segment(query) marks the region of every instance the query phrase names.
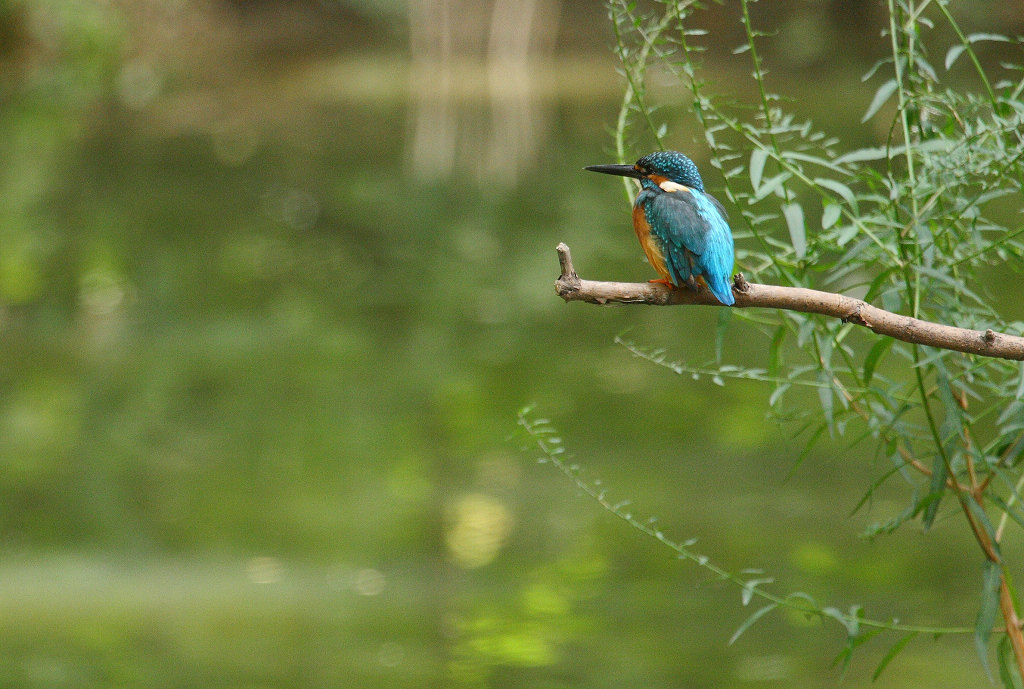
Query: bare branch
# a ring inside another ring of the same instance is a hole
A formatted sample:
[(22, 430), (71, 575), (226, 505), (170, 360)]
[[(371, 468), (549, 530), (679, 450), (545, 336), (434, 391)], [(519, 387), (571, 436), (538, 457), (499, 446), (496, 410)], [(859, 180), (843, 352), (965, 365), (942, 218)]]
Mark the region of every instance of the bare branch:
[[(741, 273), (734, 277), (733, 290), (736, 308), (775, 308), (835, 317), (867, 328), (877, 334), (891, 337), (907, 342), (996, 358), (1024, 360), (1024, 337), (999, 333), (992, 330), (979, 331), (925, 321), (879, 309), (864, 301), (839, 294), (803, 288), (748, 283)], [(657, 283), (630, 283), (590, 281), (579, 278), (573, 267), (569, 247), (562, 242), (557, 248), (562, 273), (555, 283), (556, 293), (566, 301), (582, 301), (595, 304), (628, 303), (655, 305), (721, 305), (711, 293), (703, 289), (696, 292), (686, 288), (673, 288)]]

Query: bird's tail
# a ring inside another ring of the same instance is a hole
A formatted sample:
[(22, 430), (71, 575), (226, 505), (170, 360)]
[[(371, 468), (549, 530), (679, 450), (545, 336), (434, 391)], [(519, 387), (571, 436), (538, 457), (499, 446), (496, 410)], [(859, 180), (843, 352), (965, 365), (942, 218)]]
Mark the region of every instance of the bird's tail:
[(705, 280), (710, 290), (714, 295), (723, 305), (731, 306), (736, 302), (733, 296), (729, 277), (720, 275), (712, 277), (705, 275)]

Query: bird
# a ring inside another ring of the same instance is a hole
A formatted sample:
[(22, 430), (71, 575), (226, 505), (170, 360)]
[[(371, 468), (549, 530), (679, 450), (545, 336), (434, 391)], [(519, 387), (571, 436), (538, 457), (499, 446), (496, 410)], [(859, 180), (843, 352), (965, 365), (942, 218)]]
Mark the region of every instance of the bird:
[(696, 292), (702, 282), (722, 305), (731, 306), (735, 301), (730, 285), (734, 258), (734, 243), (726, 212), (721, 203), (705, 191), (703, 181), (696, 165), (688, 156), (677, 151), (658, 151), (642, 157), (633, 164), (612, 164), (588, 166), (584, 170), (633, 178), (640, 181), (640, 190), (635, 199), (632, 214), (634, 229), (649, 262), (661, 278), (650, 281), (677, 287), (686, 285)]

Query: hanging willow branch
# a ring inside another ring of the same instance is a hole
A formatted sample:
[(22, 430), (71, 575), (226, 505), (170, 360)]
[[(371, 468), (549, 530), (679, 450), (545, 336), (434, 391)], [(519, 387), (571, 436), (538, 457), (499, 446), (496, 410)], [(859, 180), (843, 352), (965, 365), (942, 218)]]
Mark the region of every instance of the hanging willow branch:
[[(733, 292), (736, 300), (735, 308), (772, 308), (825, 315), (866, 327), (876, 334), (888, 336), (907, 342), (996, 358), (1024, 360), (1024, 338), (988, 330), (980, 331), (929, 322), (879, 309), (864, 301), (839, 294), (804, 288), (788, 287), (750, 283), (740, 273), (734, 277)], [(674, 289), (659, 283), (600, 282), (580, 279), (574, 270), (568, 245), (561, 243), (557, 248), (562, 273), (555, 283), (556, 293), (566, 301), (582, 301), (595, 304), (628, 303), (655, 305), (720, 305), (716, 298), (705, 289), (695, 292), (687, 288)]]

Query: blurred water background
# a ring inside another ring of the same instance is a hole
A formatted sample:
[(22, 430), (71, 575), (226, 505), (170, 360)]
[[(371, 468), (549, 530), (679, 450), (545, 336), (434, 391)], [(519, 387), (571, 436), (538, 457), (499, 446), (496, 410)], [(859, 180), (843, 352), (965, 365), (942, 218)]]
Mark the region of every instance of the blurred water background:
[[(637, 359), (613, 340), (618, 333), (696, 364), (714, 358), (715, 309), (599, 308), (561, 302), (553, 293), (556, 243), (567, 241), (584, 278), (647, 280), (620, 186), (580, 168), (612, 160), (610, 134), (622, 92), (604, 6), (585, 0), (0, 0), (0, 687), (829, 687), (841, 683), (832, 659), (845, 642), (841, 632), (795, 615), (770, 615), (730, 647), (727, 640), (748, 613), (735, 586), (717, 581), (609, 515), (510, 437), (524, 404), (554, 421), (583, 470), (677, 539), (700, 538), (698, 549), (730, 569), (764, 568), (784, 593), (801, 589), (844, 610), (859, 602), (871, 617), (971, 627), (977, 606), (981, 557), (958, 519), (941, 520), (927, 536), (913, 525), (871, 543), (857, 534), (905, 508), (899, 487), (880, 492), (866, 509), (847, 516), (884, 466), (871, 443), (823, 442), (796, 467), (804, 442), (769, 419), (764, 384), (691, 380)], [(887, 49), (880, 2), (781, 0), (755, 5), (755, 23), (778, 33), (764, 44), (772, 87), (794, 98), (789, 107), (855, 147), (886, 140), (885, 122), (860, 123), (875, 87), (860, 78)], [(878, 687), (966, 687), (986, 684), (969, 636), (916, 641), (888, 668)], [(743, 39), (734, 2), (705, 14), (708, 78), (726, 93), (750, 96), (749, 70), (731, 52)], [(957, 17), (972, 31), (1023, 32), (1024, 13), (1016, 3), (956, 2)], [(721, 185), (679, 94), (679, 115), (668, 141), (696, 157), (714, 194)], [(766, 346), (740, 321), (729, 325), (722, 360), (758, 366)], [(855, 658), (845, 685), (864, 685), (887, 646), (878, 642)], [(1006, 319), (1024, 317), (1024, 305), (1007, 296)], [(981, 57), (997, 63), (998, 45)]]

